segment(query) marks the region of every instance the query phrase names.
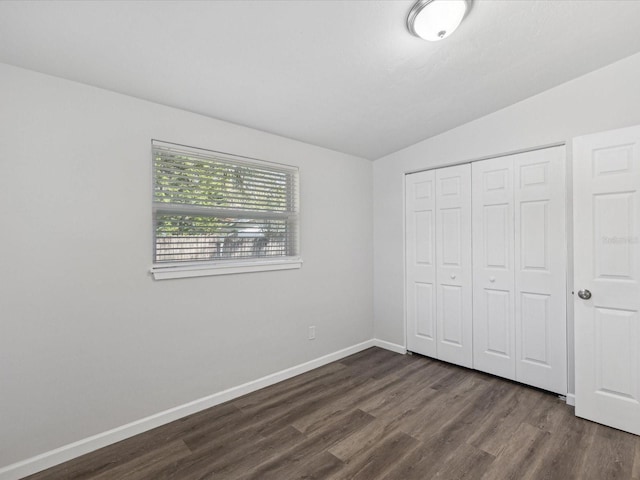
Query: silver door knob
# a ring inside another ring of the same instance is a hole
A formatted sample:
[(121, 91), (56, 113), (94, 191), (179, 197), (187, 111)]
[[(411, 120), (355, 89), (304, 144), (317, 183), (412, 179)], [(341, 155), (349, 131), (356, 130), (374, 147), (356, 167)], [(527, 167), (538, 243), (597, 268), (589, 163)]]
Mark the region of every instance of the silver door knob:
[(586, 289), (584, 290), (582, 290), (578, 291), (578, 295), (581, 299), (586, 300), (590, 299), (592, 295), (590, 291)]
[(456, 275), (455, 274), (451, 274), (450, 277), (452, 280), (456, 278)]
[(492, 277), (489, 277), (489, 281), (492, 283), (494, 283), (496, 279), (494, 276), (490, 276)]

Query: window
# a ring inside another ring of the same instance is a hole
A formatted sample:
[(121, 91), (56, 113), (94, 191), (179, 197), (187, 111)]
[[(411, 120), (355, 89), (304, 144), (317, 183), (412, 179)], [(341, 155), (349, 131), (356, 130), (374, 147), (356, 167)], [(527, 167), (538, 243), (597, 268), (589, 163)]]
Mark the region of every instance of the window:
[(156, 279), (172, 278), (294, 268), (300, 268), (298, 237), (298, 169), (293, 167), (211, 151), (177, 145), (153, 140), (152, 144), (154, 189), (153, 198), (154, 250), (154, 263), (152, 271)]

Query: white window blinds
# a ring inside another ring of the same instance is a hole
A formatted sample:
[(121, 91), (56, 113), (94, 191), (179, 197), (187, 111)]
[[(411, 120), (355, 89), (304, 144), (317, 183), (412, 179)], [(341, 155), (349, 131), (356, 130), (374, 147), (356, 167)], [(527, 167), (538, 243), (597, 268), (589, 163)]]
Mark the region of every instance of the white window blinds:
[(200, 149), (152, 141), (154, 189), (153, 209), (154, 225), (154, 264), (183, 264), (187, 262), (226, 263), (233, 261), (298, 257), (298, 172), (297, 168)]

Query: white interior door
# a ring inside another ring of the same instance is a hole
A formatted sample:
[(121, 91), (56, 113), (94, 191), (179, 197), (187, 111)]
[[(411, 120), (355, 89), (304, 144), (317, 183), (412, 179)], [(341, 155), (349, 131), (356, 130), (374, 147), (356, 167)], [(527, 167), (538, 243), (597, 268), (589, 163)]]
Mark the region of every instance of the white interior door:
[(565, 202), (565, 146), (560, 146), (523, 153), (512, 156), (515, 167), (514, 195), (515, 241), (515, 298), (516, 380), (537, 387), (563, 394), (567, 393), (566, 287), (566, 225)]
[(473, 358), (474, 368), (515, 380), (515, 331), (513, 319), (514, 303), (514, 207), (513, 175), (514, 163), (510, 156), (476, 162), (472, 164), (473, 267)]
[(436, 193), (435, 182), (435, 172), (431, 170), (405, 176), (406, 251), (407, 349), (414, 352), (433, 357), (437, 357), (436, 322), (436, 301), (435, 200)]
[(574, 307), (575, 317), (575, 349), (576, 415), (640, 435), (640, 176), (640, 126), (576, 138), (573, 145), (574, 199), (574, 278), (576, 291)]
[(471, 241), (472, 237), (471, 226), (471, 165), (467, 164), (439, 169), (435, 171), (436, 192), (436, 252), (437, 300), (436, 304), (437, 330), (437, 358), (470, 368), (473, 364), (472, 335), (473, 330), (472, 319), (472, 260)]

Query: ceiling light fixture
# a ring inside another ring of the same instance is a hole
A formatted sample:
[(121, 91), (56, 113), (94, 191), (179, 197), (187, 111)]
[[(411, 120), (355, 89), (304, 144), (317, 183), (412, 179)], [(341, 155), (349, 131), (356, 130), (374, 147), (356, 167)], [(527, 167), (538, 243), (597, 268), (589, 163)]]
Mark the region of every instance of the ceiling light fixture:
[(438, 41), (448, 37), (455, 31), (462, 21), (469, 9), (471, 0), (420, 0), (412, 8), (407, 19), (407, 25), (410, 32), (414, 35), (429, 41)]

